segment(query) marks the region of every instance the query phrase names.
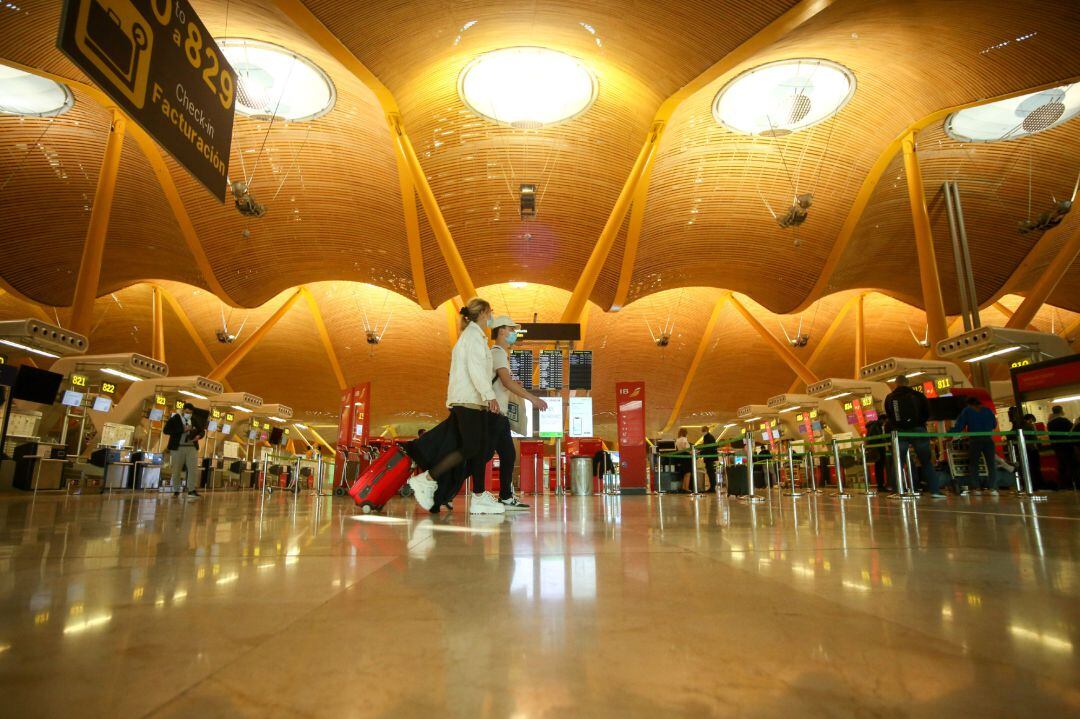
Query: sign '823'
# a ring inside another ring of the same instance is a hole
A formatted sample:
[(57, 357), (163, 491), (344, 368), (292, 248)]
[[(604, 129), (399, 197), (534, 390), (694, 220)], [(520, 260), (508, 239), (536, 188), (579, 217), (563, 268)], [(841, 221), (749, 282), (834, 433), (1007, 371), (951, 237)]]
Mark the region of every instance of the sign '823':
[(65, 0), (57, 47), (93, 79), (98, 86), (220, 200), (225, 199), (237, 84), (233, 69), (187, 0)]

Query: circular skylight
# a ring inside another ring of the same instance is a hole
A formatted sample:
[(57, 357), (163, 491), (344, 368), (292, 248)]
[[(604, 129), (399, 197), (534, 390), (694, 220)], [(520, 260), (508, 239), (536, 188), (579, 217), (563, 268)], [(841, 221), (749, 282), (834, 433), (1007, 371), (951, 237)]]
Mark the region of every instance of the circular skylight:
[(42, 117), (59, 115), (71, 108), (75, 102), (72, 94), (65, 86), (48, 79), (0, 64), (0, 113), (23, 116)]
[(856, 83), (853, 73), (841, 65), (823, 59), (793, 59), (769, 63), (747, 71), (728, 83), (717, 95), (713, 104), (713, 114), (717, 121), (735, 132), (770, 137), (779, 137), (811, 126), (831, 117), (847, 104), (855, 91)]
[(237, 75), (236, 110), (241, 114), (263, 118), (275, 117), (290, 121), (308, 120), (324, 115), (334, 106), (335, 90), (329, 76), (309, 60), (280, 46), (249, 39), (224, 39), (218, 42)]
[(1080, 113), (1080, 93), (1077, 83), (1041, 91), (965, 109), (952, 114), (945, 120), (945, 128), (948, 135), (954, 139), (963, 142), (991, 142), (1015, 139), (1047, 130), (1062, 124)]
[(598, 90), (596, 78), (581, 60), (551, 49), (536, 47), (512, 47), (489, 52), (468, 63), (459, 77), (458, 89), (463, 101), (475, 112), (489, 119), (520, 129), (534, 129), (575, 117), (586, 111), (596, 99)]

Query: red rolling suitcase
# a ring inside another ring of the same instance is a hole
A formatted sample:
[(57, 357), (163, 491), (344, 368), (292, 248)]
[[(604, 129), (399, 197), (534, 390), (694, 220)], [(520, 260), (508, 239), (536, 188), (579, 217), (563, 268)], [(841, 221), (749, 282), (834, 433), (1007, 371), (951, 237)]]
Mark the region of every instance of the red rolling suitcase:
[(401, 448), (395, 446), (380, 455), (359, 477), (348, 492), (364, 513), (379, 510), (394, 496), (411, 476), (411, 461)]

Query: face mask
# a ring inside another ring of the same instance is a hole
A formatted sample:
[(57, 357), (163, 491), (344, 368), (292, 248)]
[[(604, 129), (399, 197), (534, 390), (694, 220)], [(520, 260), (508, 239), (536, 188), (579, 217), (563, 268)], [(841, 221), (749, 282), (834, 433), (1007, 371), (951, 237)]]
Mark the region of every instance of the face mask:
[(494, 323), (493, 317), (489, 316), (487, 320), (486, 321), (486, 325), (488, 328), (492, 328), (494, 326), (493, 321)]
[(192, 416), (192, 414), (190, 413), (183, 413), (183, 416), (185, 420), (190, 420)]
[(517, 331), (509, 331), (506, 336), (506, 342), (511, 345), (515, 344), (518, 338), (518, 334)]

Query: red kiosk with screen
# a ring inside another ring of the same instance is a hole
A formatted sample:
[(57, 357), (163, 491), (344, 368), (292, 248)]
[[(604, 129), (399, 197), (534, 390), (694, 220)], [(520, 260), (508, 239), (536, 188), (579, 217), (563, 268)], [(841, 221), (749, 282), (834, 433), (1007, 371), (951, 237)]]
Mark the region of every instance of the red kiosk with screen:
[(647, 456), (645, 418), (645, 391), (644, 382), (616, 382), (617, 423), (618, 431), (621, 491), (625, 493), (645, 493)]

